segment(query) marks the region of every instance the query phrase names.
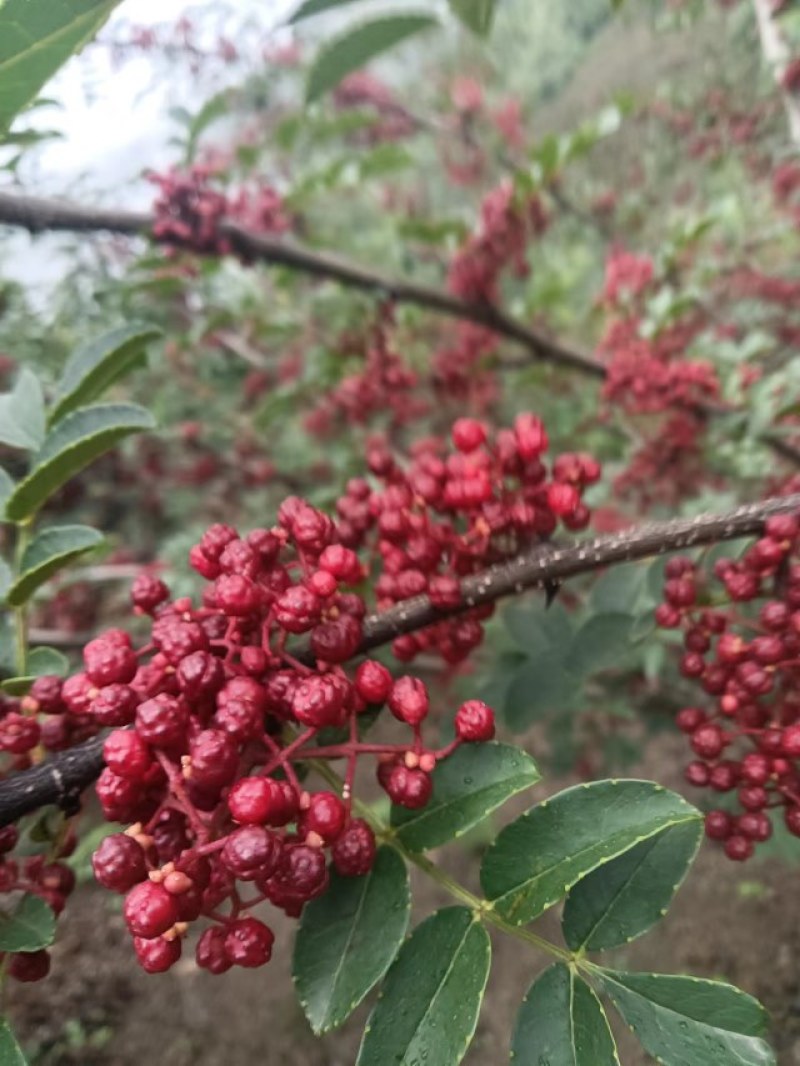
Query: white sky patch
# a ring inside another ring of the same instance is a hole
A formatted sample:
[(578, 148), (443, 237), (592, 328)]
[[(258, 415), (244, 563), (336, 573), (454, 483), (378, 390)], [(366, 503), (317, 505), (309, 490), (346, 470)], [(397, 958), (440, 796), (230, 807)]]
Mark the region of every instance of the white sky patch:
[[(62, 136), (31, 151), (18, 172), (24, 190), (41, 195), (70, 197), (85, 203), (101, 202), (126, 208), (143, 208), (152, 200), (153, 190), (141, 177), (143, 170), (165, 168), (176, 156), (169, 143), (177, 128), (168, 111), (178, 105), (195, 112), (214, 91), (240, 80), (242, 68), (212, 60), (194, 76), (187, 62), (132, 51), (120, 62), (110, 47), (92, 43), (66, 65), (41, 93), (60, 105), (35, 111), (18, 122), (17, 128), (33, 127), (58, 131)], [(99, 35), (103, 41), (129, 41), (133, 26), (165, 32), (184, 15), (197, 24), (197, 42), (211, 51), (220, 36), (228, 37), (237, 47), (264, 48), (298, 0), (231, 0), (197, 4), (184, 0), (124, 0)], [(0, 271), (43, 294), (65, 271), (67, 259), (58, 249), (64, 237), (43, 235), (32, 241), (26, 234), (17, 233), (0, 237)], [(259, 31), (253, 36), (252, 21), (258, 21)]]

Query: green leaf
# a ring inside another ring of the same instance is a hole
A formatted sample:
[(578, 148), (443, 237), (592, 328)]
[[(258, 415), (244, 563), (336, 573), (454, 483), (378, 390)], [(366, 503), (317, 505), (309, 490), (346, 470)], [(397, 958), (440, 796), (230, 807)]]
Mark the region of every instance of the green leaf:
[(54, 648), (47, 646), (39, 646), (31, 650), (27, 658), (29, 672), (34, 677), (50, 675), (65, 676), (69, 670), (69, 661), (66, 656)]
[(401, 14), (379, 18), (362, 24), (333, 40), (319, 51), (309, 72), (306, 90), (307, 103), (313, 102), (333, 88), (348, 74), (359, 69), (376, 56), (414, 35), (439, 24), (435, 18), (426, 14)]
[(84, 554), (95, 549), (105, 541), (100, 532), (90, 527), (74, 525), (48, 528), (38, 533), (24, 551), (20, 564), (20, 574), (8, 592), (7, 601), (11, 606), (20, 606), (28, 601), (35, 590), (56, 573)]
[(47, 436), (36, 458), (34, 468), (18, 485), (6, 504), (6, 515), (13, 521), (19, 521), (32, 517), (42, 504), (68, 480), (131, 433), (154, 428), (155, 423), (149, 412), (143, 408), (133, 404), (105, 404), (81, 408), (66, 416)]
[(647, 1052), (666, 1066), (775, 1066), (775, 1055), (762, 1038), (767, 1032), (768, 1016), (758, 1001), (733, 986), (719, 982), (683, 976), (627, 973), (604, 970), (597, 973), (606, 991)]
[(36, 375), (30, 370), (23, 367), (20, 371), (11, 392), (0, 395), (0, 443), (13, 447), (33, 452), (40, 447), (44, 438), (45, 426), (45, 410), (41, 384)]
[(0, 1066), (28, 1066), (28, 1061), (22, 1051), (6, 1019), (0, 1019)]
[(288, 19), (287, 24), (291, 25), (315, 16), (326, 11), (345, 6), (357, 1), (355, 0), (304, 0)]
[(537, 978), (526, 995), (518, 1014), (512, 1039), (511, 1060), (518, 1066), (620, 1066), (616, 1048), (603, 1008), (591, 988), (565, 965), (558, 963), (549, 968)]
[(503, 708), (503, 716), (510, 729), (516, 732), (525, 732), (532, 723), (546, 715), (556, 712), (566, 712), (572, 709), (581, 690), (581, 680), (567, 669), (563, 660), (563, 651), (540, 651), (535, 653), (521, 665), (509, 684)]
[(501, 916), (517, 924), (529, 922), (566, 895), (571, 887), (593, 870), (671, 825), (690, 822), (700, 818), (699, 812), (679, 796), (651, 782), (634, 780), (596, 782), (568, 789), (541, 803), (503, 829), (483, 859), (481, 881), (485, 893)]
[(13, 914), (0, 916), (0, 951), (19, 952), (33, 952), (44, 948), (53, 943), (55, 935), (55, 913), (38, 895), (25, 894)]
[(550, 651), (568, 644), (572, 638), (574, 629), (572, 619), (560, 602), (556, 599), (548, 608), (541, 596), (535, 602), (513, 603), (503, 612), (503, 621), (510, 635), (520, 647), (530, 655), (540, 651)]
[(450, 756), (438, 764), (432, 773), (433, 789), (432, 798), (424, 808), (414, 810), (392, 807), (391, 822), (402, 845), (412, 851), (418, 852), (435, 847), (461, 836), (516, 793), (534, 784), (540, 777), (534, 760), (522, 749), (499, 743), (475, 745), (464, 744)]
[(16, 115), (32, 101), (42, 87), (72, 54), (80, 49), (102, 26), (120, 0), (6, 0), (0, 7), (0, 131), (8, 128)]
[(395, 850), (381, 847), (371, 872), (362, 877), (344, 877), (332, 871), (330, 889), (304, 908), (294, 947), (293, 976), (300, 1002), (315, 1033), (320, 1034), (341, 1025), (369, 991), (383, 976), (403, 943), (410, 912), (410, 894), (405, 863)]
[(600, 950), (625, 944), (642, 934), (662, 918), (692, 863), (702, 838), (702, 825), (699, 821), (672, 826), (637, 845), (616, 859), (603, 865), (577, 883), (567, 897), (563, 913), (562, 924), (565, 940), (571, 949)]
[(611, 567), (593, 585), (591, 593), (591, 604), (596, 612), (608, 612), (628, 614), (636, 614), (647, 580), (648, 566), (640, 563), (630, 563)]
[(619, 663), (630, 650), (630, 634), (635, 619), (629, 614), (611, 613), (595, 614), (585, 622), (575, 635), (567, 655), (566, 661), (570, 671), (581, 677), (586, 677)]
[(490, 33), (496, 10), (497, 0), (449, 0), (450, 9), (457, 18), (474, 33), (480, 37), (487, 37)]
[(78, 348), (69, 358), (56, 389), (53, 406), (49, 414), (49, 422), (52, 426), (75, 408), (92, 403), (116, 381), (144, 362), (144, 350), (146, 345), (161, 335), (160, 329), (140, 324), (130, 324), (110, 332)]
[(15, 483), (8, 473), (4, 469), (0, 467), (0, 523), (4, 520), (5, 503), (14, 490)]
[(356, 1066), (416, 1066), (421, 1063), (439, 1066), (454, 1066), (461, 1061), (473, 1036), (489, 971), (491, 950), (488, 934), (465, 907), (451, 907), (439, 911), (420, 924), (402, 948), (390, 969), (366, 1027)]

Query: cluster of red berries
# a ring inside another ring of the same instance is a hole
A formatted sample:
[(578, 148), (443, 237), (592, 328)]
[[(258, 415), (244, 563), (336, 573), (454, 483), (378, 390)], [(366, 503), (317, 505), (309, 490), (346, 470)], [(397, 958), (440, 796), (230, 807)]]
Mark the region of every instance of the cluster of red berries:
[[(303, 419), (306, 429), (316, 434), (328, 434), (339, 422), (344, 421), (351, 425), (364, 425), (377, 414), (388, 416), (391, 426), (400, 426), (408, 423), (426, 412), (429, 405), (413, 392), (420, 381), (418, 377), (391, 345), (390, 332), (394, 322), (394, 311), (392, 303), (383, 303), (379, 309), (373, 328), (364, 340), (355, 344), (363, 360), (363, 369), (346, 376), (330, 391), (324, 394), (311, 412)], [(354, 354), (351, 348), (342, 352), (344, 357)]]
[[(451, 433), (455, 451), (449, 454), (436, 438), (418, 441), (408, 465), (401, 465), (383, 441), (373, 441), (367, 452), (368, 469), (383, 485), (375, 490), (366, 479), (353, 479), (337, 505), (337, 531), (342, 543), (356, 549), (376, 539), (381, 568), (374, 585), (378, 610), (426, 593), (435, 607), (451, 610), (462, 606), (460, 579), (510, 557), (553, 534), (560, 522), (569, 530), (585, 529), (591, 513), (581, 498), (585, 488), (600, 479), (601, 465), (587, 453), (567, 453), (556, 457), (549, 472), (542, 458), (549, 445), (543, 421), (528, 412), (517, 416), (512, 429), (501, 429), (491, 438), (484, 423), (467, 417), (457, 420)], [(395, 639), (391, 648), (398, 660), (409, 661), (422, 651), (434, 651), (452, 665), (461, 662), (483, 639), (482, 621), (493, 612), (490, 603)]]
[[(149, 639), (138, 649), (125, 631), (110, 628), (83, 648), (84, 671), (66, 679), (38, 678), (16, 711), (8, 711), (0, 722), (0, 746), (16, 758), (32, 756), (51, 720), (80, 738), (110, 728), (103, 747), (105, 766), (95, 786), (106, 819), (129, 827), (104, 839), (93, 859), (99, 883), (125, 895), (124, 914), (139, 961), (148, 972), (166, 971), (180, 956), (187, 926), (202, 916), (211, 921), (196, 945), (197, 964), (217, 974), (233, 965), (258, 966), (269, 960), (273, 933), (251, 910), (266, 900), (294, 917), (328, 886), (328, 856), (342, 876), (360, 876), (370, 869), (377, 845), (368, 823), (351, 815), (356, 768), (364, 756), (377, 759), (377, 779), (394, 804), (416, 809), (429, 802), (434, 766), (464, 742), (485, 742), (494, 736), (494, 712), (479, 700), (466, 701), (455, 714), (455, 740), (437, 750), (423, 743), (423, 725), (430, 709), (426, 685), (413, 675), (395, 678), (382, 663), (367, 658), (349, 674), (342, 665), (360, 652), (366, 604), (352, 589), (367, 576), (363, 565), (327, 515), (294, 496), (282, 503), (276, 525), (241, 536), (230, 526), (212, 525), (190, 553), (190, 564), (209, 582), (200, 607), (185, 599), (171, 600), (167, 586), (155, 575), (141, 574), (131, 588), (135, 612), (151, 619)], [(298, 769), (318, 760), (344, 760), (342, 797), (331, 791), (308, 792)], [(411, 731), (407, 743), (366, 743), (361, 736), (373, 713), (384, 706)]]
[(413, 134), (418, 129), (418, 122), (400, 102), (390, 88), (374, 75), (362, 69), (347, 75), (334, 89), (333, 100), (336, 107), (341, 110), (359, 109), (365, 111), (370, 110), (375, 113), (375, 121), (353, 135), (355, 140), (363, 140), (371, 144), (401, 140)]
[(667, 562), (664, 601), (656, 610), (656, 620), (663, 628), (683, 628), (685, 649), (680, 668), (684, 677), (697, 681), (714, 704), (683, 708), (676, 717), (679, 728), (688, 735), (696, 759), (687, 766), (686, 778), (692, 785), (736, 796), (730, 810), (714, 809), (706, 815), (706, 834), (723, 843), (727, 856), (740, 862), (751, 857), (757, 844), (768, 839), (773, 831), (770, 811), (781, 809), (788, 832), (800, 837), (800, 541), (800, 521), (791, 515), (772, 516), (766, 523), (764, 534), (738, 560), (722, 559), (714, 564), (713, 585), (697, 564), (687, 557), (674, 557)]
[(153, 235), (158, 240), (207, 255), (226, 255), (231, 253), (230, 241), (218, 231), (223, 219), (234, 220), (254, 232), (281, 234), (290, 229), (292, 224), (279, 193), (269, 185), (264, 185), (253, 191), (241, 189), (233, 198), (212, 185), (217, 168), (208, 165), (196, 164), (186, 171), (172, 170), (164, 174), (150, 173), (147, 178), (158, 187), (159, 193), (154, 203)]
[[(16, 847), (19, 837), (16, 827), (9, 825), (0, 829), (0, 894), (33, 894), (44, 900), (57, 916), (62, 912), (76, 884), (76, 879), (73, 870), (61, 860), (69, 856), (75, 848), (76, 838), (72, 832), (65, 833), (51, 848), (51, 856), (35, 855), (15, 860), (9, 854)], [(0, 953), (0, 962), (11, 977), (22, 982), (38, 981), (48, 975), (50, 968), (50, 955), (46, 949), (30, 952)]]
[(525, 256), (526, 247), (530, 236), (541, 234), (547, 226), (548, 220), (541, 199), (537, 196), (522, 198), (515, 190), (510, 180), (505, 180), (486, 195), (481, 205), (479, 227), (452, 259), (448, 275), (448, 286), (451, 292), (465, 300), (490, 303), (498, 301), (500, 277), (509, 266), (518, 277), (527, 277), (528, 266)]

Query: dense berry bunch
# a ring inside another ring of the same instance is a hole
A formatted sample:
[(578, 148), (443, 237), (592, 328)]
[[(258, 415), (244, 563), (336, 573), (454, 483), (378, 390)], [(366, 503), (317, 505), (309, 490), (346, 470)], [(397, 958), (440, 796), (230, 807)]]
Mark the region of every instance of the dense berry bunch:
[(772, 836), (771, 810), (780, 809), (789, 832), (800, 837), (800, 558), (800, 521), (791, 516), (774, 516), (767, 521), (764, 535), (738, 560), (722, 559), (714, 565), (713, 581), (690, 558), (678, 557), (667, 562), (664, 601), (656, 610), (657, 623), (666, 628), (683, 628), (685, 650), (681, 663), (681, 674), (697, 682), (712, 702), (682, 709), (677, 716), (678, 727), (688, 736), (696, 759), (687, 766), (686, 779), (693, 785), (736, 798), (730, 809), (714, 809), (706, 816), (706, 834), (722, 842), (730, 859), (749, 859), (758, 843)]
[[(455, 740), (437, 750), (424, 743), (423, 727), (430, 709), (426, 684), (411, 675), (396, 678), (378, 661), (366, 659), (348, 673), (343, 664), (360, 652), (366, 604), (352, 589), (365, 578), (365, 568), (329, 517), (295, 496), (281, 504), (276, 525), (241, 536), (230, 526), (212, 525), (190, 553), (190, 563), (208, 582), (200, 607), (185, 599), (171, 600), (167, 586), (154, 575), (142, 574), (132, 586), (135, 613), (150, 619), (150, 636), (140, 648), (120, 629), (107, 630), (83, 648), (84, 671), (65, 680), (39, 677), (27, 696), (0, 719), (0, 746), (14, 761), (33, 757), (51, 721), (67, 736), (86, 736), (109, 728), (103, 747), (105, 766), (95, 787), (106, 819), (129, 827), (106, 838), (94, 856), (94, 871), (101, 885), (125, 895), (124, 914), (139, 961), (149, 973), (168, 969), (180, 956), (186, 928), (202, 916), (211, 921), (196, 945), (197, 964), (217, 974), (233, 965), (258, 966), (269, 960), (273, 933), (251, 910), (266, 901), (294, 916), (328, 885), (328, 859), (342, 876), (359, 876), (370, 870), (376, 843), (368, 824), (352, 815), (352, 794), (358, 764), (365, 756), (376, 761), (378, 780), (394, 804), (419, 809), (431, 798), (433, 768), (461, 744), (488, 741), (494, 734), (494, 713), (481, 701), (464, 702), (455, 716)], [(319, 760), (341, 760), (344, 765), (343, 793), (307, 790), (300, 770)], [(402, 743), (365, 743), (362, 729), (383, 705), (410, 733)], [(456, 427), (457, 439), (474, 451), (483, 428), (467, 422)], [(18, 869), (10, 860), (2, 867), (10, 885), (18, 887)], [(452, 580), (442, 589), (451, 603), (459, 586)], [(467, 483), (452, 477), (450, 492)]]
[(480, 226), (453, 258), (448, 275), (448, 286), (455, 295), (470, 301), (495, 302), (499, 295), (500, 278), (508, 267), (519, 277), (527, 276), (528, 271), (525, 250), (530, 236), (539, 234), (546, 228), (547, 220), (541, 200), (535, 196), (524, 201), (517, 195), (511, 182), (504, 181), (484, 197), (481, 207)]
[[(368, 467), (382, 485), (376, 490), (365, 479), (353, 479), (338, 504), (337, 532), (343, 543), (356, 549), (375, 542), (381, 566), (374, 588), (379, 610), (421, 594), (427, 594), (435, 606), (449, 610), (462, 604), (459, 579), (510, 557), (553, 534), (560, 522), (569, 530), (585, 529), (591, 514), (582, 499), (583, 490), (600, 478), (600, 465), (585, 452), (557, 455), (550, 471), (543, 461), (549, 440), (541, 419), (527, 413), (517, 416), (512, 429), (502, 429), (490, 438), (485, 424), (473, 419), (459, 419), (451, 431), (455, 451), (450, 453), (434, 438), (416, 443), (410, 463), (401, 465), (382, 441), (374, 441), (368, 451)], [(397, 658), (407, 661), (423, 650), (434, 650), (449, 663), (461, 662), (483, 639), (482, 621), (493, 611), (488, 604), (395, 640), (392, 648)]]

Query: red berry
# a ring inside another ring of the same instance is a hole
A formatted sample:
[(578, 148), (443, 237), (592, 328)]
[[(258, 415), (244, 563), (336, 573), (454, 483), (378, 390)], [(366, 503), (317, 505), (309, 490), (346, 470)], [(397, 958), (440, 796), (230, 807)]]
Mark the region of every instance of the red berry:
[(342, 801), (333, 792), (324, 791), (311, 794), (308, 808), (303, 812), (302, 826), (305, 833), (316, 833), (325, 844), (331, 844), (338, 838), (344, 827), (347, 815), (346, 809)]
[(354, 681), (357, 692), (366, 703), (375, 704), (383, 704), (388, 697), (392, 687), (393, 680), (390, 671), (382, 664), (374, 660), (366, 660), (357, 667)]
[(236, 877), (242, 880), (253, 880), (270, 877), (279, 864), (282, 850), (280, 840), (276, 834), (259, 826), (249, 825), (236, 830), (229, 835), (221, 854), (221, 860)]
[(232, 964), (244, 967), (258, 967), (265, 964), (270, 960), (274, 937), (272, 931), (262, 922), (254, 918), (244, 918), (231, 922), (228, 926), (224, 941), (225, 953)]
[(493, 710), (486, 704), (479, 700), (469, 700), (462, 704), (456, 713), (455, 720), (455, 727), (456, 735), (462, 740), (469, 742), (485, 742), (491, 740), (495, 734), (495, 722)]
[(754, 845), (751, 840), (742, 835), (737, 834), (729, 837), (725, 842), (724, 846), (726, 855), (731, 859), (735, 861), (745, 861), (752, 856), (754, 849)]
[(107, 766), (117, 775), (135, 781), (142, 781), (145, 777), (153, 764), (153, 757), (149, 747), (136, 731), (119, 729), (111, 732), (105, 740), (103, 748), (103, 756)]
[(719, 810), (712, 810), (706, 815), (705, 822), (705, 833), (710, 839), (717, 840), (725, 840), (732, 834), (734, 825), (733, 818), (727, 812)]
[(178, 919), (178, 910), (174, 897), (161, 885), (149, 881), (145, 881), (131, 889), (125, 899), (124, 908), (125, 921), (133, 935), (151, 939), (159, 936), (172, 927)]
[(399, 720), (413, 727), (418, 726), (427, 716), (429, 708), (429, 699), (427, 689), (424, 683), (417, 678), (406, 675), (394, 681), (388, 700), (389, 707), (393, 715)]
[(196, 950), (196, 959), (198, 966), (216, 975), (222, 974), (231, 968), (232, 964), (225, 949), (226, 930), (218, 926), (212, 926), (204, 931), (197, 943)]
[(33, 952), (11, 954), (8, 972), (13, 978), (21, 982), (34, 982), (42, 979), (47, 976), (50, 970), (50, 955), (45, 949)]
[(276, 819), (283, 806), (283, 797), (279, 783), (265, 777), (245, 777), (235, 783), (228, 794), (227, 803), (233, 819), (240, 824), (249, 825), (280, 824)]
[(461, 453), (469, 453), (474, 451), (486, 441), (487, 435), (485, 427), (475, 419), (467, 418), (459, 418), (452, 427), (452, 439), (455, 446)]
[(353, 819), (337, 839), (332, 848), (332, 855), (334, 866), (340, 875), (350, 877), (364, 876), (372, 867), (376, 854), (376, 843), (373, 831), (367, 823), (359, 819)]
[(182, 940), (178, 936), (168, 940), (161, 936), (151, 939), (135, 936), (133, 940), (134, 947), (139, 963), (147, 973), (164, 973), (181, 957)]

